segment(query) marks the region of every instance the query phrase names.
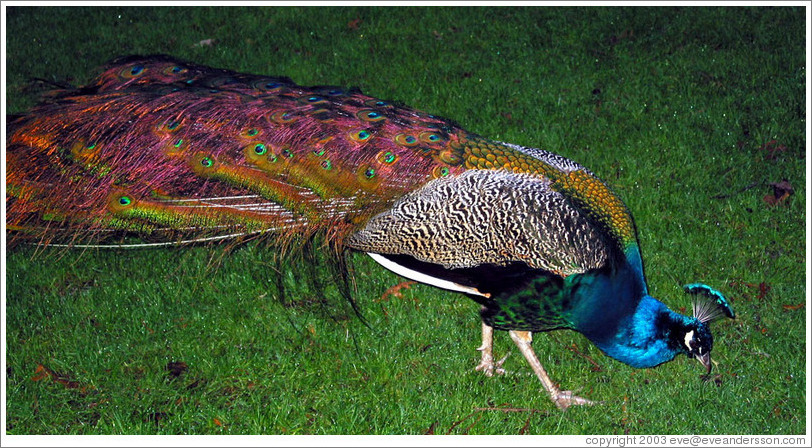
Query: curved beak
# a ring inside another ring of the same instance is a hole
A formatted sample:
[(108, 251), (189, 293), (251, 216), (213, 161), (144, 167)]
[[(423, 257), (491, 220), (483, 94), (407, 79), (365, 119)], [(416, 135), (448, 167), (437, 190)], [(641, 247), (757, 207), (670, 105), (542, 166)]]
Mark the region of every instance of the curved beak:
[(712, 367), (711, 359), (710, 357), (710, 353), (706, 353), (706, 354), (698, 356), (696, 356), (696, 359), (706, 368), (707, 372), (707, 374), (710, 374)]

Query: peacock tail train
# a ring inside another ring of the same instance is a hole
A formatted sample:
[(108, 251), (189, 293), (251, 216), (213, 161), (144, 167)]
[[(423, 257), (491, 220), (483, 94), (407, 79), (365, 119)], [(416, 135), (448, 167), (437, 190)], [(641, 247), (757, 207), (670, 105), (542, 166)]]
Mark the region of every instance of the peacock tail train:
[(548, 152), (488, 140), (464, 130), (448, 120), (361, 94), (359, 90), (330, 87), (300, 87), (287, 78), (248, 75), (186, 63), (167, 56), (124, 58), (114, 62), (86, 87), (53, 93), (50, 99), (9, 124), (7, 143), (7, 224), (15, 239), (35, 238), (44, 242), (65, 241), (76, 243), (100, 240), (118, 230), (137, 233), (152, 240), (171, 242), (262, 234), (285, 235), (324, 231), (340, 242), (402, 196), (437, 178), (458, 175), (466, 170), (505, 170), (543, 177), (591, 211), (591, 218), (602, 224), (622, 247), (635, 243), (632, 219), (622, 202), (586, 169), (564, 158)]

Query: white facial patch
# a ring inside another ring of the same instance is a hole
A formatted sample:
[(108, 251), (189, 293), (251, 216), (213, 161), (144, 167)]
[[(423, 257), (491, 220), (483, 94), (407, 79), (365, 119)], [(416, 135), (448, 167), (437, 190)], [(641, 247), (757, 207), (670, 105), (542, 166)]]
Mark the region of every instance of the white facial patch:
[(690, 342), (693, 338), (694, 332), (693, 330), (686, 333), (685, 337), (684, 342), (689, 351), (692, 349), (690, 343)]

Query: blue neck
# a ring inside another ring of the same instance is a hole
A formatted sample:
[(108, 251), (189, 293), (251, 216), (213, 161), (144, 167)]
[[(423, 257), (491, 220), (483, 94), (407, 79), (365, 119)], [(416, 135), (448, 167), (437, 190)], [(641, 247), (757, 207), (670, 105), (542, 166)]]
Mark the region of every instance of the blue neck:
[(593, 338), (588, 335), (594, 344), (609, 356), (637, 368), (649, 368), (671, 360), (678, 354), (686, 352), (678, 338), (674, 338), (674, 333), (687, 326), (689, 318), (673, 312), (666, 307), (663, 303), (647, 294), (639, 302), (638, 307), (632, 315), (620, 322), (612, 334), (603, 334)]
[(625, 261), (611, 271), (573, 277), (569, 282), (573, 292), (574, 306), (569, 317), (574, 329), (583, 334), (609, 356), (637, 368), (652, 367), (671, 360), (679, 353), (685, 353), (684, 343), (674, 336), (686, 328), (690, 318), (673, 312), (658, 300), (648, 295), (639, 250), (635, 244), (625, 250)]

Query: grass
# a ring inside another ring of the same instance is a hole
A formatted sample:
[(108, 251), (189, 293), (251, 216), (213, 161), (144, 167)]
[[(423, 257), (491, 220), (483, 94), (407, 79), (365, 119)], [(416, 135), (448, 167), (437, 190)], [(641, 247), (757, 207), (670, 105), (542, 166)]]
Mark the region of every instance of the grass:
[[(690, 308), (679, 286), (697, 280), (716, 286), (731, 299), (738, 319), (714, 324), (716, 377), (702, 382), (697, 362), (681, 357), (656, 369), (637, 370), (605, 357), (583, 337), (569, 331), (537, 335), (534, 346), (556, 382), (604, 405), (557, 411), (505, 334), (497, 334), (497, 356), (511, 350), (505, 377), (487, 378), (473, 372), (480, 332), (475, 302), (419, 284), (401, 290), (402, 298), (385, 294), (402, 280), (359, 255), (354, 257), (356, 298), (369, 326), (364, 326), (326, 278), (325, 266), (297, 259), (280, 265), (263, 246), (79, 252), (16, 247), (6, 252), (6, 432), (16, 434), (805, 434), (807, 413), (805, 247), (806, 198), (804, 8), (247, 8), (11, 7), (7, 11), (7, 113), (22, 113), (38, 100), (37, 78), (82, 85), (105, 61), (124, 54), (167, 53), (204, 64), (248, 72), (288, 76), (302, 84), (350, 85), (458, 121), (471, 131), (497, 139), (553, 150), (591, 168), (620, 194), (635, 215), (651, 292), (675, 309)], [(795, 192), (775, 207), (764, 201), (780, 180), (788, 180)], [(324, 291), (307, 278), (323, 279)]]

